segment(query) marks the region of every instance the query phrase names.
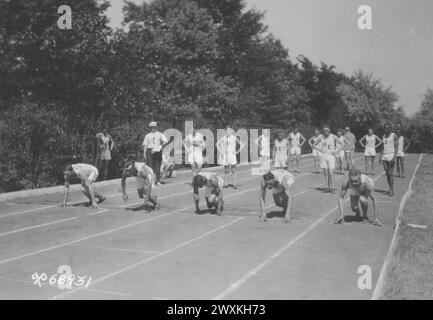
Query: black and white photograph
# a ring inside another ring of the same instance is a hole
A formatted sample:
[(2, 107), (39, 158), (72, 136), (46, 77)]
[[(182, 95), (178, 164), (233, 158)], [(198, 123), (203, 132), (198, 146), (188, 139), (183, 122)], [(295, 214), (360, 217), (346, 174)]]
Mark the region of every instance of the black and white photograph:
[(432, 300), (433, 292), (433, 0), (11, 0), (0, 0), (0, 300), (140, 300), (166, 303), (155, 318), (173, 319), (226, 316), (274, 318), (271, 301), (318, 300)]

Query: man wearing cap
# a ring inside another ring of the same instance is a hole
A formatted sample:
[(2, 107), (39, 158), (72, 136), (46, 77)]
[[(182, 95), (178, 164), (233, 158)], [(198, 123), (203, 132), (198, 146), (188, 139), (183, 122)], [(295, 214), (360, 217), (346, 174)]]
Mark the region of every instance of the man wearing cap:
[(344, 150), (345, 151), (345, 155), (347, 170), (354, 166), (353, 155), (355, 151), (355, 147), (356, 139), (355, 135), (351, 132), (349, 127), (346, 127), (344, 137), (348, 140), (349, 144), (347, 144)]
[(143, 142), (144, 154), (144, 159), (146, 162), (152, 169), (156, 176), (156, 185), (161, 185), (160, 180), (160, 170), (162, 159), (162, 150), (169, 142), (165, 135), (158, 131), (156, 122), (150, 122), (149, 127), (151, 128), (151, 132), (146, 135)]

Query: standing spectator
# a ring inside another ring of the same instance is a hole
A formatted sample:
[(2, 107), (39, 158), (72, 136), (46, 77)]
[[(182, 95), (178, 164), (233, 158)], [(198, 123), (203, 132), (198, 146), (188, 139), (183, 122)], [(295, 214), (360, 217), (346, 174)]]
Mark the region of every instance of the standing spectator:
[[(224, 184), (224, 188), (228, 188), (229, 171), (231, 171), (233, 178), (233, 182), (232, 187), (237, 190), (236, 179), (236, 172), (235, 172), (237, 161), (237, 155), (243, 147), (243, 144), (237, 136), (235, 136), (234, 131), (230, 126), (226, 126), (226, 134), (218, 141), (216, 145), (219, 152), (219, 164), (224, 166), (225, 172)], [(241, 145), (240, 146), (239, 150), (236, 150), (237, 144)]]
[(405, 153), (410, 145), (410, 141), (405, 137), (401, 134), (401, 129), (397, 127), (396, 133), (398, 140), (398, 148), (396, 158), (397, 173), (397, 177), (400, 177), (405, 178), (405, 170), (404, 161)]
[(101, 172), (103, 172), (103, 180), (107, 180), (110, 160), (111, 160), (111, 151), (113, 150), (114, 144), (110, 134), (108, 132), (105, 128), (102, 132), (97, 134), (96, 137), (98, 140), (98, 168), (99, 166)]
[(148, 165), (152, 168), (156, 176), (156, 185), (161, 185), (160, 178), (160, 171), (162, 160), (162, 150), (169, 142), (167, 138), (162, 133), (157, 130), (157, 122), (150, 122), (149, 127), (151, 128), (151, 132), (146, 135), (143, 142), (144, 154), (144, 159)]
[(345, 150), (346, 167), (347, 165), (346, 170), (350, 170), (350, 168), (354, 167), (354, 164), (353, 155), (355, 151), (356, 138), (354, 134), (351, 132), (349, 127), (346, 127), (344, 137), (348, 140), (349, 144), (345, 146), (344, 152)]

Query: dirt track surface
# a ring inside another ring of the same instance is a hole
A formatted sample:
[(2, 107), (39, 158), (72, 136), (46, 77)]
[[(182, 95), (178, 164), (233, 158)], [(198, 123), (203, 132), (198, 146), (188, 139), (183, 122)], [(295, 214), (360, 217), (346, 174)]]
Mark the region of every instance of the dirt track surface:
[[(56, 207), (63, 197), (60, 193), (0, 202), (0, 299), (370, 299), (373, 290), (358, 288), (358, 268), (363, 264), (371, 267), (373, 289), (381, 268), (392, 237), (395, 217), (402, 196), (407, 188), (419, 155), (408, 155), (406, 159), (407, 179), (395, 178), (395, 194), (392, 198), (382, 193), (388, 189), (381, 165), (376, 165), (375, 185), (383, 227), (357, 222), (350, 222), (343, 225), (332, 225), (337, 213), (337, 194), (323, 193), (323, 175), (312, 173), (312, 159), (308, 157), (301, 160), (301, 173), (296, 174), (293, 222), (284, 225), (275, 206), (269, 209), (274, 218), (262, 223), (256, 218), (259, 207), (259, 177), (251, 175), (250, 165), (238, 169), (239, 189), (224, 189), (225, 209), (223, 217), (207, 213), (200, 215), (193, 214), (194, 210), (189, 174), (164, 180), (168, 183), (155, 189), (161, 204), (161, 210), (146, 213), (142, 208), (135, 190), (135, 181), (131, 178), (126, 182), (130, 201), (125, 205), (121, 199), (120, 185), (102, 187), (97, 190), (108, 197), (98, 210), (93, 210), (79, 203), (63, 208)], [(49, 277), (56, 274), (60, 265), (69, 265), (74, 275), (92, 277), (87, 287), (74, 285), (69, 289), (60, 289), (56, 284), (50, 285), (47, 280), (39, 287), (31, 275), (44, 273)], [(84, 195), (74, 191), (71, 201), (85, 201)], [(335, 174), (335, 187), (339, 187), (345, 176)], [(357, 166), (363, 169), (363, 159), (357, 153)], [(346, 201), (345, 215), (352, 214)], [(272, 196), (268, 193), (267, 204), (272, 204)], [(219, 167), (216, 172), (223, 173)]]

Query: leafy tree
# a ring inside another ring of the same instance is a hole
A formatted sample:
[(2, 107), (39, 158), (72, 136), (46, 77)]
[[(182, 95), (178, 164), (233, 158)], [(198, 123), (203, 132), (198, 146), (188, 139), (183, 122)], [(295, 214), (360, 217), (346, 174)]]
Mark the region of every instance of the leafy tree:
[(431, 139), (433, 132), (433, 90), (429, 88), (425, 94), (420, 110), (414, 115), (411, 122), (411, 126), (410, 131), (412, 134), (411, 138), (413, 142), (414, 146), (413, 147), (414, 151), (428, 152), (431, 153), (433, 152), (433, 143)]
[(342, 100), (346, 106), (348, 112), (347, 119), (351, 125), (356, 131), (364, 133), (369, 127), (376, 128), (382, 127), (384, 123), (388, 122), (392, 123), (395, 121), (396, 111), (402, 112), (395, 107), (398, 100), (397, 94), (393, 92), (390, 87), (385, 88), (381, 81), (374, 78), (372, 74), (365, 74), (361, 71), (356, 73), (351, 78), (349, 83), (343, 83), (337, 88)]

